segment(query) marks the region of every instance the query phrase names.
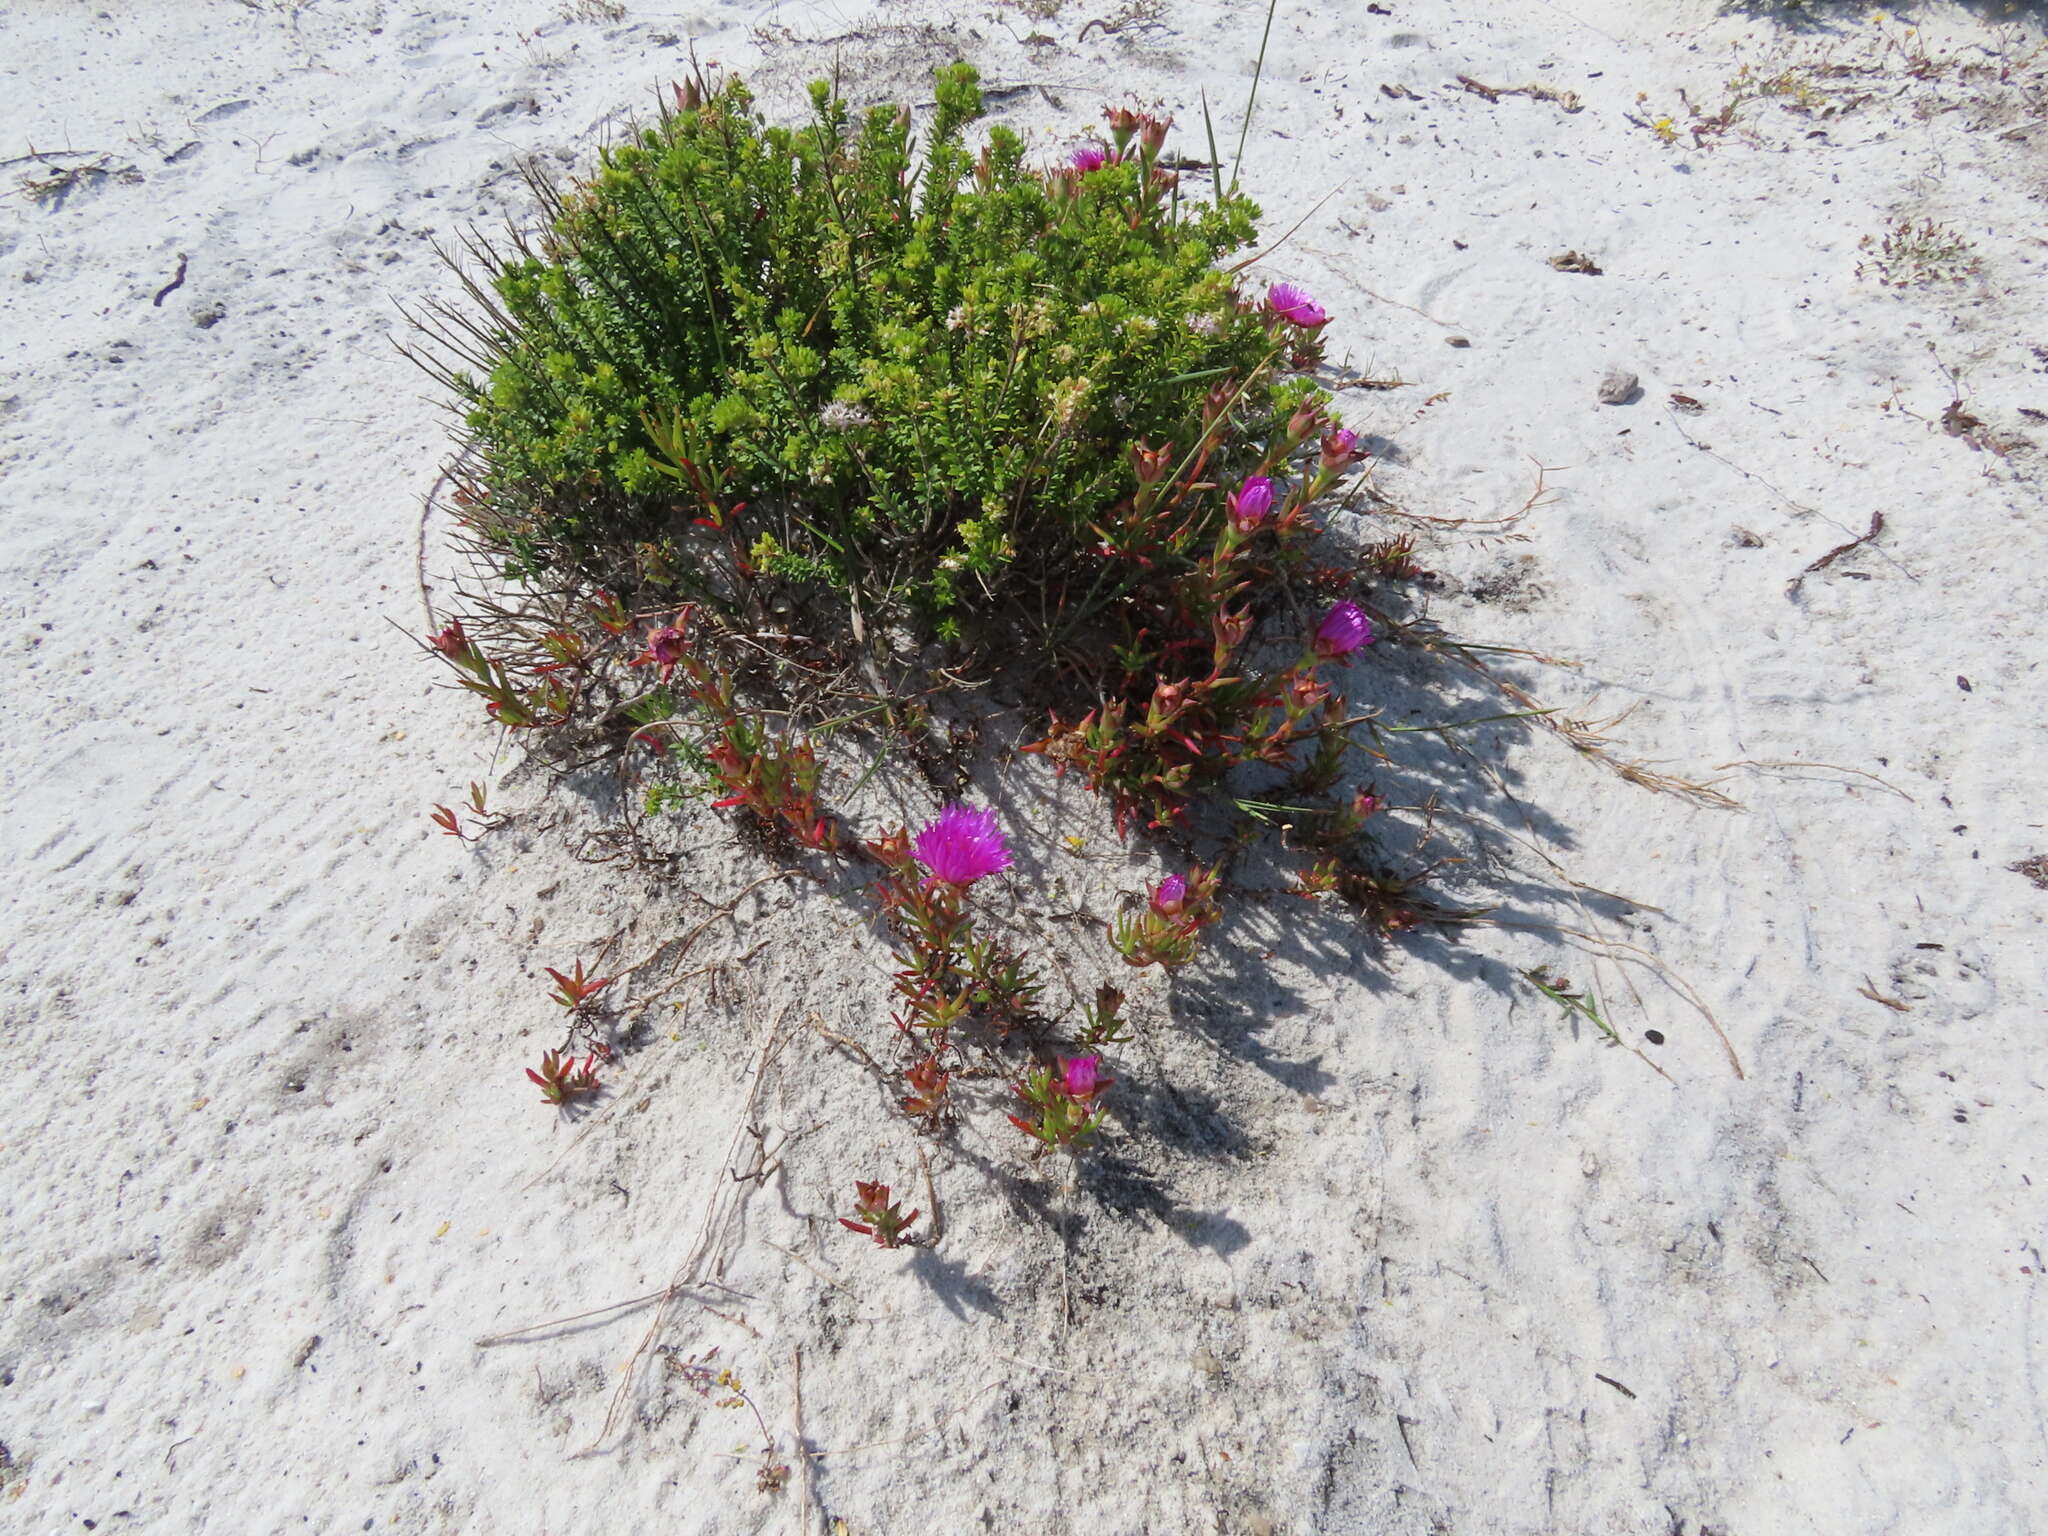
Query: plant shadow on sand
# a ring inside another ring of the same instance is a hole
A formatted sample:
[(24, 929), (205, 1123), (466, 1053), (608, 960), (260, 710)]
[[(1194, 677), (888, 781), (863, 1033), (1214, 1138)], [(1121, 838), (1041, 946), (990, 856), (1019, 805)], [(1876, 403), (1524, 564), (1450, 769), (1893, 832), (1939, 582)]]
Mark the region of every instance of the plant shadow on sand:
[[(1341, 1041), (1300, 1050), (1299, 1015), (1327, 1007), (1336, 986), (1391, 1000), (1399, 992), (1384, 958), (1395, 947), (1449, 979), (1508, 996), (1525, 990), (1509, 965), (1460, 941), (1472, 923), (1565, 934), (1615, 932), (1640, 906), (1572, 881), (1562, 862), (1579, 843), (1572, 826), (1529, 797), (1521, 763), (1531, 751), (1571, 756), (1572, 735), (1553, 741), (1554, 718), (1526, 718), (1535, 665), (1490, 658), (1484, 673), (1447, 654), (1419, 606), (1345, 669), (1344, 685), (1357, 712), (1374, 717), (1337, 795), (1369, 789), (1389, 807), (1370, 823), (1375, 863), (1414, 906), (1419, 920), (1397, 932), (1330, 897), (1306, 901), (1292, 887), (1306, 860), (1282, 809), (1284, 774), (1255, 765), (1236, 771), (1217, 800), (1177, 829), (1132, 832), (1106, 853), (1076, 851), (1075, 827), (1100, 835), (1103, 809), (1083, 788), (1015, 750), (1045, 717), (1000, 682), (934, 701), (937, 732), (962, 745), (949, 753), (889, 756), (885, 738), (850, 729), (830, 741), (848, 849), (892, 823), (915, 826), (942, 800), (992, 807), (1016, 861), (1005, 879), (977, 888), (973, 903), (989, 930), (1019, 941), (1047, 982), (1042, 1022), (1003, 1041), (976, 1039), (985, 1084), (958, 1095), (975, 1119), (1016, 1106), (1001, 1085), (1033, 1056), (1045, 1059), (1095, 985), (1142, 978), (1121, 963), (1106, 937), (1119, 912), (1143, 905), (1148, 865), (1165, 872), (1221, 863), (1223, 920), (1207, 934), (1199, 958), (1145, 994), (1108, 1103), (1115, 1138), (1083, 1159), (1082, 1186), (1105, 1210), (1184, 1232), (1192, 1214), (1176, 1206), (1146, 1148), (1170, 1158), (1234, 1164), (1254, 1155), (1254, 1139), (1223, 1093), (1176, 1079), (1172, 1031), (1267, 1078), (1294, 1098), (1316, 1100), (1344, 1080)], [(523, 771), (572, 803), (564, 823), (588, 828), (576, 852), (593, 863), (619, 860), (660, 884), (684, 888), (714, 863), (721, 892), (796, 869), (790, 888), (860, 949), (875, 933), (874, 868), (860, 857), (836, 858), (798, 848), (743, 808), (718, 819), (641, 817), (640, 761), (630, 754), (548, 764), (538, 752)], [(970, 1165), (1038, 1222), (1063, 1228), (1039, 1181), (975, 1150), (950, 1129), (938, 1137), (950, 1163)], [(878, 1115), (892, 1115), (899, 1086), (885, 998), (834, 1021), (874, 1051)], [(988, 1310), (990, 1295), (962, 1270), (932, 1260), (918, 1273), (954, 1312)], [(613, 1037), (629, 1055), (652, 1038), (643, 1027)]]
[[(1851, 32), (1867, 26), (1874, 7), (1865, 0), (1723, 0), (1719, 14), (1765, 21), (1793, 31), (1813, 33)], [(2048, 0), (1951, 0), (1955, 8), (1987, 22), (2012, 24), (2039, 23), (2048, 18)], [(1884, 8), (1892, 18), (1911, 24), (1921, 7), (1909, 4)]]

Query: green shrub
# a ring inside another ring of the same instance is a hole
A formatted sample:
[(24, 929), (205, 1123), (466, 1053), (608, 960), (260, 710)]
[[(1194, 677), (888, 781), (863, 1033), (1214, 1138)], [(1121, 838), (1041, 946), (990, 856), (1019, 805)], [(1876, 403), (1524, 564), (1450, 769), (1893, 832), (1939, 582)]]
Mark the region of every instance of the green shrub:
[(1000, 612), (1004, 598), (1090, 574), (1100, 523), (1136, 487), (1128, 446), (1144, 439), (1191, 443), (1203, 433), (1202, 402), (1222, 383), (1238, 391), (1231, 413), (1253, 435), (1315, 391), (1304, 380), (1274, 388), (1275, 333), (1218, 263), (1252, 239), (1258, 210), (1240, 195), (1193, 204), (1158, 163), (1160, 124), (1099, 168), (1032, 169), (1017, 135), (996, 125), (977, 159), (961, 139), (983, 108), (975, 70), (961, 63), (937, 72), (938, 111), (920, 160), (904, 112), (877, 107), (857, 120), (822, 81), (812, 87), (813, 122), (801, 129), (766, 125), (740, 81), (684, 87), (656, 124), (603, 155), (594, 176), (565, 193), (542, 185), (547, 226), (503, 251), (472, 243), (486, 270), (469, 288), (483, 314), (439, 307), (426, 327), (440, 345), (423, 358), (460, 397), (466, 427), (465, 500), (471, 520), (514, 577), (602, 580), (645, 600), (663, 588), (731, 617), (757, 608), (764, 582), (795, 598), (837, 590), (956, 638), (963, 618)]

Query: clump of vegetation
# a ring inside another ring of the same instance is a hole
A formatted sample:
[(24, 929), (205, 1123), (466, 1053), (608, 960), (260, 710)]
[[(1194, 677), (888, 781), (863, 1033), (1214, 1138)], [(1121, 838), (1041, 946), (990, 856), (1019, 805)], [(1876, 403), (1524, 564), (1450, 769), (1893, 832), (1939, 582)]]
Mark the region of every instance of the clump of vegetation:
[(1049, 174), (1027, 165), (1021, 139), (999, 125), (977, 157), (961, 141), (982, 107), (975, 71), (961, 64), (940, 71), (928, 145), (918, 154), (907, 113), (878, 107), (858, 119), (819, 82), (806, 127), (766, 125), (740, 81), (692, 81), (635, 140), (606, 151), (592, 179), (568, 191), (537, 182), (548, 225), (500, 250), (474, 242), (476, 311), (437, 307), (419, 354), (463, 402), (466, 515), (517, 578), (587, 573), (634, 600), (656, 591), (695, 602), (727, 624), (815, 601), (908, 621), (945, 639), (982, 636), (1016, 592), (1082, 579), (1101, 513), (1132, 487), (1124, 442), (1183, 434), (1199, 400), (1223, 378), (1236, 381), (1238, 412), (1292, 411), (1312, 390), (1277, 390), (1261, 363), (1283, 347), (1217, 262), (1251, 240), (1257, 209), (1240, 196), (1186, 204), (1158, 159), (1167, 125), (1123, 113), (1114, 146), (1093, 146)]
[[(1103, 1125), (1104, 1049), (1125, 1042), (1120, 993), (1106, 984), (1063, 1042), (1026, 949), (980, 926), (966, 890), (1011, 863), (995, 813), (955, 803), (924, 828), (860, 836), (825, 804), (826, 764), (813, 736), (860, 718), (915, 749), (934, 689), (960, 686), (945, 661), (970, 656), (1008, 674), (1049, 723), (1033, 750), (1109, 799), (1121, 829), (1180, 829), (1243, 768), (1264, 776), (1307, 858), (1298, 893), (1341, 896), (1389, 932), (1431, 910), (1362, 849), (1373, 794), (1336, 794), (1358, 726), (1338, 682), (1380, 635), (1367, 611), (1372, 586), (1418, 573), (1410, 562), (1328, 561), (1318, 512), (1368, 456), (1314, 380), (1329, 314), (1299, 286), (1245, 282), (1226, 261), (1253, 238), (1257, 209), (1227, 181), (1195, 202), (1161, 162), (1170, 123), (1122, 107), (1060, 164), (1035, 168), (1001, 126), (976, 154), (962, 139), (982, 104), (973, 70), (941, 69), (929, 142), (918, 154), (906, 112), (878, 108), (858, 120), (820, 83), (803, 129), (765, 124), (739, 81), (692, 80), (650, 126), (574, 188), (541, 187), (548, 225), (499, 252), (473, 242), (472, 309), (435, 308), (420, 355), (461, 402), (463, 451), (450, 470), (469, 540), (497, 588), (421, 643), (508, 730), (628, 759), (649, 779), (648, 812), (700, 794), (784, 854), (859, 864), (897, 949), (898, 1103), (925, 1130), (950, 1124), (967, 1039), (1028, 1042), (1036, 1059), (1012, 1083), (1029, 1112), (1009, 1116), (1043, 1151), (1080, 1149)], [(1110, 949), (1129, 967), (1186, 965), (1223, 909), (1221, 869), (1198, 866), (1151, 889), (1142, 914), (1116, 923)], [(552, 1103), (592, 1091), (609, 1042), (580, 963), (554, 996), (573, 1016), (569, 1043), (532, 1076)], [(481, 786), (472, 786), (472, 820), (439, 806), (434, 824), (457, 838), (489, 832)]]
[[(24, 173), (18, 180), (19, 189), (36, 203), (52, 209), (60, 208), (70, 196), (82, 190), (94, 190), (108, 183), (131, 185), (142, 181), (142, 175), (133, 164), (118, 163), (109, 154), (93, 153), (80, 155), (73, 152), (33, 152), (31, 157), (42, 166), (43, 170)], [(58, 156), (72, 156), (73, 164), (58, 164)]]
[(1868, 254), (1857, 263), (1856, 274), (1859, 278), (1869, 276), (1883, 285), (1900, 289), (1926, 284), (1964, 281), (1981, 269), (1973, 244), (1958, 231), (1929, 219), (1915, 224), (1911, 219), (1902, 217), (1893, 221), (1881, 236), (1864, 236), (1858, 247)]
[[(1127, 896), (1099, 958), (1124, 970), (1190, 966), (1238, 892), (1232, 865), (1261, 840), (1292, 864), (1291, 898), (1340, 902), (1376, 935), (1476, 917), (1429, 899), (1434, 798), (1418, 791), (1423, 827), (1398, 856), (1379, 850), (1389, 797), (1358, 774), (1385, 766), (1395, 733), (1538, 720), (1596, 759), (1603, 740), (1500, 683), (1514, 708), (1443, 724), (1392, 724), (1348, 697), (1387, 642), (1438, 648), (1486, 678), (1485, 663), (1414, 619), (1397, 589), (1422, 576), (1409, 535), (1351, 546), (1330, 536), (1327, 510), (1352, 505), (1369, 452), (1317, 382), (1328, 312), (1302, 287), (1245, 276), (1258, 211), (1221, 172), (1211, 134), (1209, 195), (1188, 199), (1163, 155), (1171, 122), (1120, 107), (1061, 163), (1036, 167), (1000, 125), (977, 152), (964, 139), (982, 104), (973, 70), (939, 70), (936, 115), (920, 152), (905, 110), (853, 114), (821, 83), (801, 129), (764, 123), (741, 83), (696, 78), (581, 184), (539, 189), (547, 224), (500, 250), (473, 240), (468, 306), (434, 307), (417, 354), (459, 402), (461, 450), (446, 473), (484, 582), (420, 644), (495, 721), (575, 767), (608, 760), (641, 784), (644, 814), (705, 800), (776, 857), (865, 895), (893, 947), (893, 1065), (849, 1041), (917, 1132), (940, 1136), (975, 1108), (975, 1083), (1007, 1080), (1005, 1115), (1033, 1157), (1084, 1155), (1116, 1114), (1111, 1052), (1132, 1040), (1121, 991), (1106, 981), (1064, 1022), (1034, 959), (983, 892), (1015, 866), (998, 811), (952, 800), (925, 824), (861, 828), (856, 808), (832, 803), (831, 743), (850, 727), (917, 762), (934, 785), (935, 695), (964, 692), (963, 663), (998, 678), (1039, 737), (1021, 747), (1104, 798), (1122, 835), (1159, 834), (1183, 871)], [(550, 970), (569, 1033), (527, 1076), (555, 1106), (601, 1092), (597, 1071), (630, 1044), (608, 1012), (644, 964), (615, 968), (606, 945), (587, 972)], [(849, 1229), (890, 1249), (931, 1241), (878, 1182), (860, 1181)], [(440, 831), (473, 842), (500, 823), (477, 784), (465, 814), (437, 806)]]

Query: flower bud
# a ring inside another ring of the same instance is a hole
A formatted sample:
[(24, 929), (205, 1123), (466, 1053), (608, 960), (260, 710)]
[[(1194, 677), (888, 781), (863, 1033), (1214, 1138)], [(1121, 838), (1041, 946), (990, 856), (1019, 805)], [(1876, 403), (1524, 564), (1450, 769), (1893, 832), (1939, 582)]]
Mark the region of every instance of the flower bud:
[(1120, 151), (1127, 147), (1140, 125), (1140, 116), (1130, 109), (1122, 107), (1104, 107), (1103, 114), (1110, 128), (1115, 147)]
[(1226, 657), (1237, 649), (1249, 635), (1252, 622), (1250, 613), (1244, 609), (1233, 613), (1219, 610), (1212, 621), (1212, 625), (1218, 650)]
[(1141, 440), (1130, 449), (1133, 468), (1140, 485), (1152, 485), (1163, 479), (1168, 469), (1173, 448), (1170, 442), (1156, 449), (1149, 447)]
[(1328, 692), (1312, 673), (1305, 672), (1294, 678), (1288, 689), (1290, 702), (1297, 709), (1304, 712), (1313, 708), (1329, 696)]

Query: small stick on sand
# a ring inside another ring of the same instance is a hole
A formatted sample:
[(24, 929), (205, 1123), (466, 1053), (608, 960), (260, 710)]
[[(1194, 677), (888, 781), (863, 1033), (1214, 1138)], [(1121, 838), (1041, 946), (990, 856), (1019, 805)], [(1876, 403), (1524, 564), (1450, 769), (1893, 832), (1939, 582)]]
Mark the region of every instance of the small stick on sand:
[(184, 284), (187, 272), (188, 259), (185, 253), (180, 253), (176, 273), (169, 282), (157, 291), (152, 301), (153, 307), (161, 307), (165, 298), (172, 292)]
[(793, 1436), (801, 1474), (801, 1498), (798, 1529), (799, 1536), (809, 1536), (813, 1503), (811, 1456), (803, 1433), (803, 1410), (801, 1390), (801, 1347), (792, 1346)]
[(1787, 590), (1788, 597), (1796, 596), (1806, 575), (1824, 569), (1840, 557), (1876, 539), (1884, 531), (1885, 521), (1881, 511), (1873, 511), (1868, 531), (1862, 535), (1835, 547), (1805, 567), (1790, 583)]

